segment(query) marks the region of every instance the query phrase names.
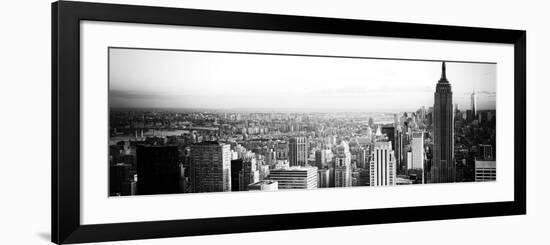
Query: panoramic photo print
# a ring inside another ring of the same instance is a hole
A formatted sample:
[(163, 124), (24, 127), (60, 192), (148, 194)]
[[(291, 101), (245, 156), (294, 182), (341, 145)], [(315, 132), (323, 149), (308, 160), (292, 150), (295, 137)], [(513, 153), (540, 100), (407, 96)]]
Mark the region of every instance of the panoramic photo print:
[(496, 181), (496, 63), (463, 61), (396, 59), (373, 57), (351, 57), (188, 50), (170, 50), (110, 47), (109, 52), (109, 196), (251, 191), (270, 191), (325, 188), (368, 187), (426, 184)]

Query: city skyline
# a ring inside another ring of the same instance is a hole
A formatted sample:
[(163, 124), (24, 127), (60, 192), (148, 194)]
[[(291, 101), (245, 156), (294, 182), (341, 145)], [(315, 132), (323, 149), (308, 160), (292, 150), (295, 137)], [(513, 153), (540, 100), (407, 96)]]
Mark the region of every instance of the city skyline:
[[(121, 49), (111, 49), (110, 83), (109, 142), (110, 196), (219, 192), (270, 191), (294, 189), (341, 188), (367, 186), (386, 186), (437, 183), (496, 181), (496, 110), (495, 106), (496, 64), (351, 58), (319, 57), (279, 55)], [(230, 108), (256, 108), (247, 113)], [(314, 112), (302, 108), (311, 108)]]
[[(433, 80), (440, 76), (440, 61), (421, 61), (353, 58), (314, 57), (256, 54), (215, 53), (205, 52), (110, 48), (110, 108), (144, 108), (235, 111), (304, 112), (390, 112), (412, 111), (421, 106), (429, 107), (433, 102)], [(453, 82), (453, 100), (461, 109), (470, 108), (471, 92), (476, 91), (478, 110), (494, 110), (496, 102), (496, 64), (488, 63), (469, 63), (447, 62), (449, 79)], [(390, 97), (393, 103), (384, 103)]]

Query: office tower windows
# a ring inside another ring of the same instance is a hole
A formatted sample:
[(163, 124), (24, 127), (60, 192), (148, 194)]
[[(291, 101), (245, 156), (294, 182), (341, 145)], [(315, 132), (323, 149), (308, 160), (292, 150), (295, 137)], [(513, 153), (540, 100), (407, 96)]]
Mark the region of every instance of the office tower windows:
[(205, 141), (191, 146), (191, 184), (194, 192), (218, 192), (231, 191), (231, 159), (230, 146), (226, 144), (215, 142), (217, 141)]
[(433, 118), (434, 122), (433, 133), (434, 146), (433, 163), (431, 167), (431, 183), (442, 183), (455, 182), (456, 178), (456, 173), (454, 159), (454, 122), (453, 103), (451, 85), (447, 79), (446, 74), (445, 61), (442, 64), (442, 72), (441, 77), (436, 86), (436, 91), (434, 95), (434, 111)]
[(496, 181), (496, 161), (484, 161), (476, 160), (475, 163), (475, 181), (478, 182), (492, 181)]
[(289, 149), (288, 151), (290, 166), (305, 166), (307, 163), (307, 141), (305, 137), (294, 137), (289, 140), (289, 145), (288, 143)]
[(317, 188), (317, 180), (318, 182), (317, 171), (318, 169), (315, 167), (290, 167), (285, 169), (277, 169), (271, 170), (269, 175), (269, 179), (278, 182), (278, 189), (313, 189)]
[(375, 142), (374, 148), (370, 164), (370, 186), (376, 186), (395, 185), (396, 175), (396, 170), (394, 154), (392, 147), (390, 142)]

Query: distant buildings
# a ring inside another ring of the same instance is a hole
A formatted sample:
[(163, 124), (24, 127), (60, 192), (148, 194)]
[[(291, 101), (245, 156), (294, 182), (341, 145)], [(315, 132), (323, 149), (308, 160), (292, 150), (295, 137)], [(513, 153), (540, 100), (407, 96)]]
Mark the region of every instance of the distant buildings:
[(482, 161), (476, 160), (475, 163), (475, 181), (478, 182), (492, 181), (496, 181), (496, 161)]
[(494, 160), (493, 152), (493, 148), (492, 145), (485, 144), (481, 144), (479, 145), (480, 149), (481, 160), (487, 160), (489, 161)]
[[(417, 111), (385, 112), (348, 112), (344, 109), (337, 112), (277, 112), (256, 110), (235, 112), (212, 110), (110, 110), (109, 167), (109, 195), (157, 194), (191, 192), (210, 192), (287, 189), (303, 189), (356, 186), (379, 186), (407, 184), (485, 181), (495, 179), (496, 137), (496, 111), (491, 104), (495, 95), (490, 91), (488, 102), (484, 91), (479, 101), (484, 109), (477, 108), (476, 91), (466, 93), (466, 101), (460, 100), (461, 110), (453, 102), (452, 87), (446, 76), (446, 63), (442, 63), (441, 74), (435, 89), (433, 106), (427, 107), (416, 105)], [(464, 90), (461, 86), (469, 83), (453, 84), (455, 92)]]
[(396, 161), (397, 171), (398, 173), (403, 174), (405, 173), (406, 167), (404, 163), (407, 162), (402, 158), (406, 157), (404, 151), (404, 142), (405, 144), (404, 137), (404, 133), (401, 126), (400, 125), (396, 125), (397, 128), (396, 133), (396, 140), (395, 138), (396, 143), (395, 144), (396, 148), (394, 148)]
[(390, 142), (376, 142), (373, 149), (372, 156), (370, 164), (370, 186), (378, 186), (395, 185), (396, 177), (396, 162), (394, 156), (394, 152)]
[(257, 165), (256, 160), (253, 158), (251, 159), (243, 162), (243, 166), (239, 174), (239, 191), (247, 191), (248, 189), (249, 184), (258, 182), (259, 180), (259, 170), (257, 170)]
[(318, 179), (317, 183), (318, 188), (326, 188), (330, 187), (330, 170), (325, 168), (321, 168), (323, 169), (318, 169), (318, 175), (317, 173)]
[(289, 158), (289, 150), (288, 143), (278, 143), (275, 150), (276, 158), (278, 160), (288, 160)]
[(181, 192), (179, 183), (181, 170), (178, 161), (178, 150), (176, 146), (165, 146), (139, 145), (136, 150), (137, 160), (137, 171), (138, 177), (137, 188), (137, 192), (139, 195), (162, 194), (168, 194)]
[(315, 153), (315, 165), (319, 168), (321, 168), (326, 165), (326, 154), (321, 150), (316, 150)]
[(357, 151), (356, 157), (357, 167), (365, 169), (367, 169), (369, 168), (368, 155), (367, 149), (363, 148), (359, 148)]
[(387, 138), (387, 140), (391, 142), (392, 146), (392, 150), (393, 148), (395, 150), (397, 146), (396, 145), (396, 130), (395, 126), (383, 126), (381, 130), (383, 134), (385, 134)]
[(134, 177), (131, 172), (131, 164), (119, 163), (110, 166), (109, 173), (109, 183), (111, 183), (109, 186), (109, 195), (113, 196), (120, 195), (120, 196), (135, 195), (136, 193), (136, 182), (134, 181)]
[(268, 179), (278, 182), (278, 189), (313, 189), (317, 188), (317, 183), (318, 179), (317, 174), (317, 167), (290, 167), (285, 169), (277, 169), (271, 170)]
[(430, 183), (441, 183), (456, 182), (456, 172), (454, 160), (454, 118), (451, 85), (446, 77), (445, 62), (442, 62), (442, 72), (441, 77), (436, 86), (436, 91), (434, 95), (434, 108), (433, 121), (434, 119), (433, 134), (434, 147), (433, 152), (433, 163), (430, 170)]
[(320, 150), (316, 150), (315, 153), (315, 165), (319, 168), (323, 168), (327, 167), (329, 162), (332, 161), (333, 155), (331, 150), (329, 149), (324, 149)]
[(230, 170), (231, 180), (231, 191), (239, 191), (240, 179), (241, 170), (243, 169), (243, 160), (241, 159), (234, 159), (236, 160), (231, 160), (231, 166)]
[(477, 114), (477, 110), (476, 106), (477, 102), (475, 90), (474, 90), (471, 95), (471, 109), (474, 117), (474, 119)]
[(335, 167), (334, 169), (335, 175), (334, 179), (335, 183), (335, 187), (348, 187), (352, 186), (351, 165), (351, 154), (349, 150), (349, 146), (347, 142), (343, 141), (336, 147), (336, 153), (334, 158), (335, 160)]
[(412, 161), (411, 165), (408, 169), (423, 169), (424, 167), (425, 156), (424, 147), (424, 132), (413, 132), (412, 135), (411, 149), (412, 153)]
[(305, 166), (307, 163), (307, 141), (305, 137), (294, 137), (289, 140), (288, 149), (288, 153), (290, 166)]
[(191, 169), (190, 173), (191, 181), (191, 185), (194, 192), (218, 192), (231, 191), (231, 159), (230, 146), (226, 144), (215, 142), (217, 141), (205, 141), (191, 146)]

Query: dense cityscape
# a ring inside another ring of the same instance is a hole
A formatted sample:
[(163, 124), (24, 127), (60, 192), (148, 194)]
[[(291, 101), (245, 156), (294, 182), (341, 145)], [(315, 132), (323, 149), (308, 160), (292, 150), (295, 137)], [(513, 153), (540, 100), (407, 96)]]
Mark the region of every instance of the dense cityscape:
[(374, 112), (342, 112), (338, 113), (320, 112), (266, 112), (246, 110), (155, 109), (137, 108), (110, 108), (109, 167), (109, 196), (241, 191), (269, 191), (289, 189), (304, 189), (370, 186), (386, 186), (415, 184), (490, 181), (496, 181), (496, 110), (480, 110), (476, 108), (476, 92), (472, 90), (470, 108), (459, 108), (453, 101), (451, 82), (447, 80), (444, 62), (439, 81), (435, 81), (434, 101), (433, 105), (418, 105), (418, 110), (396, 113)]

